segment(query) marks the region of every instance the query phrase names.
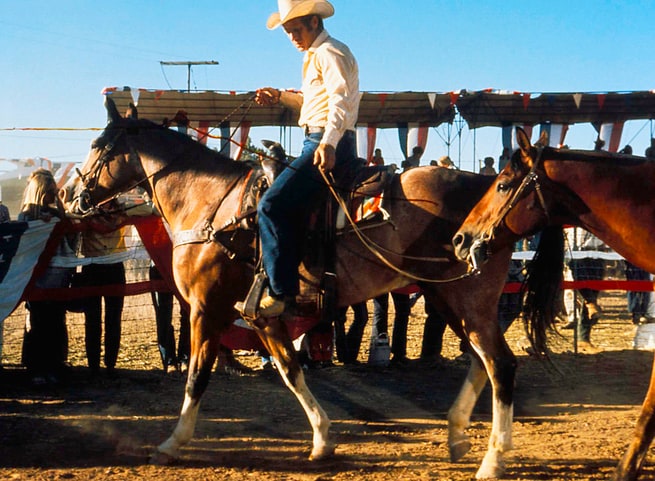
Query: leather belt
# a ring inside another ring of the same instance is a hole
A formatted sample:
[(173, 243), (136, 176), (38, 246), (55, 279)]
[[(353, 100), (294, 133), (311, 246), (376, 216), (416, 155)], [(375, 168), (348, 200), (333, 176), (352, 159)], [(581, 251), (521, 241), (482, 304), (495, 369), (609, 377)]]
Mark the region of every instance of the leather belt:
[(325, 129), (324, 127), (317, 127), (305, 126), (304, 130), (305, 134), (306, 135), (315, 134), (320, 133), (320, 134), (324, 133)]

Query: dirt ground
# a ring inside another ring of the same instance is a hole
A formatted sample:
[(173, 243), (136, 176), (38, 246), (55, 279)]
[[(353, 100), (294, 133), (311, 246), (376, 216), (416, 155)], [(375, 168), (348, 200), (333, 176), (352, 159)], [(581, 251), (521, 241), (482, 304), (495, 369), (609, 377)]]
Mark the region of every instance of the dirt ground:
[[(80, 354), (72, 354), (73, 374), (67, 385), (37, 389), (28, 384), (22, 369), (10, 362), (0, 377), (0, 479), (9, 480), (235, 480), (361, 481), (368, 480), (473, 480), (489, 439), (491, 402), (488, 387), (476, 407), (470, 431), (474, 449), (458, 464), (449, 463), (446, 442), (446, 413), (465, 376), (468, 361), (459, 359), (458, 341), (447, 331), (443, 364), (427, 366), (415, 360), (403, 368), (348, 367), (340, 365), (307, 371), (308, 384), (333, 421), (332, 432), (338, 444), (334, 458), (319, 462), (308, 462), (311, 434), (302, 410), (275, 372), (252, 371), (242, 376), (215, 375), (203, 400), (195, 436), (178, 463), (169, 467), (149, 466), (148, 456), (173, 430), (183, 395), (184, 381), (179, 374), (165, 375), (159, 368), (152, 330), (145, 332), (149, 339), (124, 341), (116, 378), (102, 377), (90, 383)], [(591, 338), (604, 351), (594, 355), (573, 354), (572, 331), (562, 331), (564, 338), (554, 340), (553, 368), (520, 350), (521, 326), (515, 322), (506, 337), (519, 358), (514, 425), (514, 450), (508, 456), (507, 480), (607, 480), (630, 438), (648, 382), (653, 353), (631, 349), (635, 329), (626, 314), (625, 293), (612, 291), (601, 294), (602, 317)], [(409, 332), (410, 357), (418, 356), (424, 317), (421, 301), (414, 309)], [(258, 359), (253, 353), (241, 353), (240, 360), (248, 366), (257, 367)], [(641, 479), (655, 479), (655, 465), (650, 461)], [(366, 361), (368, 353), (365, 345), (359, 359)]]

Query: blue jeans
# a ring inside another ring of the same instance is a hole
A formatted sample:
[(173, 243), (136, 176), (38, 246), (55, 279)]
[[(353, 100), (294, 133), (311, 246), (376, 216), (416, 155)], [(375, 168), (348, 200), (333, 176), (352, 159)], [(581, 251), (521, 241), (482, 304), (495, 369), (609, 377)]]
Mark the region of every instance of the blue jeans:
[[(292, 163), (283, 170), (263, 196), (258, 205), (258, 219), (264, 268), (269, 279), (269, 287), (274, 295), (295, 296), (299, 291), (299, 282), (298, 269), (303, 256), (303, 249), (311, 213), (321, 199), (325, 199), (328, 191), (324, 181), (317, 167), (313, 165), (314, 155), (322, 137), (322, 133), (308, 134), (304, 141), (302, 152)], [(356, 145), (354, 132), (347, 131), (337, 146), (336, 151), (337, 162), (333, 172), (338, 182), (351, 174), (356, 164)]]

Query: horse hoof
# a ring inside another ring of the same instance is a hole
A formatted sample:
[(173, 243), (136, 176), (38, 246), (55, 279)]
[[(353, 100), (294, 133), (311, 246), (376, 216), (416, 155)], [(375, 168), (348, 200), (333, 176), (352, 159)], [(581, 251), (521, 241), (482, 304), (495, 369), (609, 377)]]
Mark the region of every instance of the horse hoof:
[(494, 479), (498, 479), (503, 478), (505, 473), (505, 469), (501, 467), (495, 467), (497, 468), (483, 470), (481, 467), (476, 474), (475, 478), (478, 480)]
[(335, 451), (336, 444), (332, 443), (328, 443), (319, 449), (314, 449), (311, 454), (309, 458), (310, 461), (316, 461), (324, 459), (333, 455)]
[(457, 462), (467, 454), (471, 448), (471, 442), (467, 440), (463, 440), (449, 445), (449, 449), (450, 457), (451, 462)]
[(503, 477), (505, 473), (505, 464), (502, 458), (494, 452), (491, 456), (488, 452), (476, 474), (476, 479), (498, 479)]
[(176, 458), (168, 454), (157, 450), (150, 458), (149, 462), (151, 465), (166, 466), (173, 464)]

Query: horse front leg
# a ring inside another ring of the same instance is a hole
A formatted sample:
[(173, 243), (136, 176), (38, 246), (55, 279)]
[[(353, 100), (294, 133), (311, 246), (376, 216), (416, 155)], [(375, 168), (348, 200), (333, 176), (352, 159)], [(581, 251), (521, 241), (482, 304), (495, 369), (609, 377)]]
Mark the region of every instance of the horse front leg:
[(471, 362), (467, 376), (453, 404), (448, 412), (448, 442), (450, 458), (452, 462), (457, 462), (471, 450), (471, 443), (466, 430), (470, 424), (471, 415), (478, 398), (487, 381), (487, 375), (480, 362), (475, 356), (471, 356)]
[(151, 464), (166, 465), (178, 458), (180, 454), (180, 448), (191, 440), (196, 426), (200, 400), (208, 385), (214, 363), (217, 357), (220, 335), (211, 335), (204, 331), (200, 319), (191, 319), (191, 342), (190, 357), (184, 399), (177, 425), (169, 438), (157, 447), (156, 451), (151, 458)]
[(612, 481), (632, 481), (636, 480), (652, 440), (655, 435), (655, 358), (654, 358), (649, 386), (633, 436), (633, 440), (619, 463), (614, 473)]
[(482, 361), (492, 385), (493, 400), (492, 411), (492, 428), (487, 452), (476, 474), (476, 479), (490, 479), (503, 477), (505, 470), (504, 454), (512, 448), (513, 396), (516, 367), (516, 358), (507, 346), (499, 331), (489, 335), (480, 337), (479, 333), (475, 333), (470, 336), (471, 344)]
[(259, 319), (255, 322), (257, 332), (266, 348), (273, 358), (279, 373), (286, 385), (294, 394), (302, 406), (311, 425), (313, 433), (313, 447), (309, 459), (314, 460), (322, 459), (333, 454), (335, 449), (335, 443), (330, 439), (329, 432), (331, 422), (323, 409), (313, 395), (306, 384), (304, 374), (298, 360), (293, 344), (280, 317), (273, 318)]

